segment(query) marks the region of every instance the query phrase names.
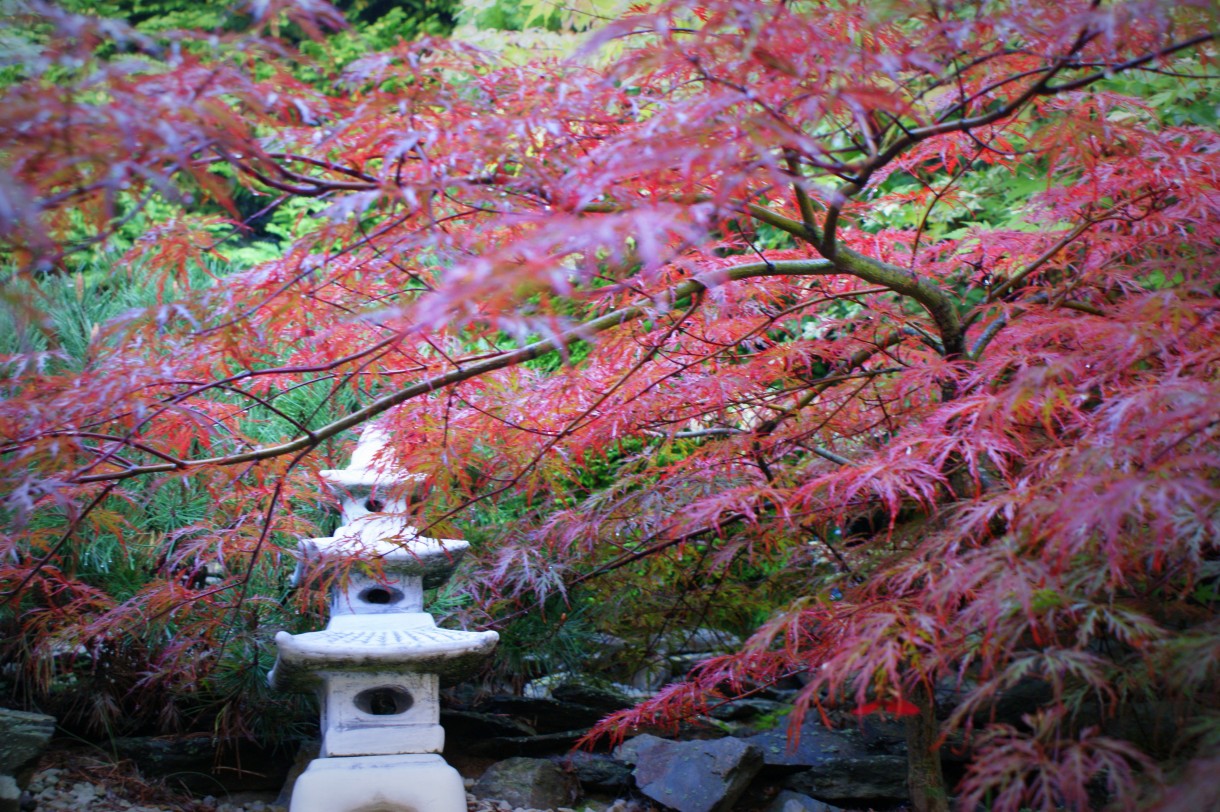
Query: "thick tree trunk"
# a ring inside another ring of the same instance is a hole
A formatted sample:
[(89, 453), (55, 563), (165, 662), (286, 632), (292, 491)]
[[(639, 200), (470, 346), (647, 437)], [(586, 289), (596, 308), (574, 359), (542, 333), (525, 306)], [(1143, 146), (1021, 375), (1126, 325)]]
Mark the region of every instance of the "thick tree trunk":
[(908, 750), (908, 782), (912, 804), (916, 812), (949, 812), (948, 795), (941, 766), (938, 739), (938, 726), (935, 714), (934, 702), (929, 688), (920, 685), (909, 699), (919, 709), (919, 713), (906, 717), (905, 724), (906, 741)]

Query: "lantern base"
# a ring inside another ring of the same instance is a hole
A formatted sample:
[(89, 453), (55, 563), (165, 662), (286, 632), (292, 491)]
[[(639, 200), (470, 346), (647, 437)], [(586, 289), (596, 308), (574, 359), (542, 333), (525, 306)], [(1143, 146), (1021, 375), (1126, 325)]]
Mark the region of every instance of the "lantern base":
[(290, 812), (467, 812), (465, 789), (460, 775), (438, 755), (422, 754), (361, 756), (314, 759), (293, 786)]

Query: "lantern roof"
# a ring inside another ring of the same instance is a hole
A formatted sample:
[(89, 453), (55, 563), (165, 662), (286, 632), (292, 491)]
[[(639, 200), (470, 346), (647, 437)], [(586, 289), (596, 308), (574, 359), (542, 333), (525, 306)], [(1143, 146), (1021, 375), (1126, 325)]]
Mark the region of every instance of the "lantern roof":
[(406, 524), (400, 516), (373, 514), (338, 528), (334, 536), (301, 540), (298, 546), (305, 566), (325, 566), (329, 562), (353, 558), (374, 561), (387, 573), (423, 576), (423, 588), (436, 588), (446, 582), (470, 546), (468, 542), (455, 539), (438, 539), (420, 536), (415, 527)]
[(320, 475), (333, 489), (340, 493), (373, 488), (391, 489), (397, 486), (424, 480), (423, 474), (412, 474), (395, 463), (390, 445), (390, 435), (384, 429), (369, 426), (362, 433), (348, 466), (344, 469), (330, 469), (321, 471)]
[(395, 671), (438, 674), (442, 679), (460, 678), (476, 670), (494, 648), (499, 638), (495, 631), (474, 632), (437, 628), (429, 615), (421, 613), (402, 615), (352, 615), (333, 618), (326, 630), (296, 635), (280, 632), (276, 636), (278, 655), (275, 667), (269, 676), (270, 685), (279, 690), (309, 690), (323, 680), (327, 674)]

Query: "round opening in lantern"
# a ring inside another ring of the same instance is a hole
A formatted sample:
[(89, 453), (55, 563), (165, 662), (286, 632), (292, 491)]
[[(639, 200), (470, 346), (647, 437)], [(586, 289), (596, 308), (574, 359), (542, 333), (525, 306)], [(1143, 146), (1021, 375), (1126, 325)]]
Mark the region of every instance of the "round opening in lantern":
[(403, 594), (400, 590), (384, 587), (376, 586), (367, 588), (359, 593), (359, 600), (367, 604), (378, 605), (388, 605), (395, 604), (404, 598)]
[(364, 502), (365, 509), (374, 513), (383, 511), (385, 507), (385, 503), (382, 501), (374, 498), (370, 498)]
[(386, 686), (366, 690), (359, 693), (354, 697), (354, 703), (357, 709), (366, 714), (378, 716), (388, 716), (399, 715), (409, 710), (413, 704), (413, 699), (409, 693), (401, 688)]

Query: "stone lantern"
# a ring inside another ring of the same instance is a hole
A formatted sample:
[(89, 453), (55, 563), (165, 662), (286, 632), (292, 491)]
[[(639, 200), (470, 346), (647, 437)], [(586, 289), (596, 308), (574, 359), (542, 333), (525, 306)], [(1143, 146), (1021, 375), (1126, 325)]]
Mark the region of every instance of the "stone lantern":
[(341, 502), (343, 523), (333, 537), (301, 541), (297, 583), (311, 570), (323, 570), (341, 560), (364, 558), (368, 567), (354, 567), (346, 583), (337, 581), (331, 592), (331, 618), (325, 630), (297, 635), (281, 632), (276, 635), (278, 658), (268, 678), (274, 689), (317, 692), (321, 708), (321, 752), (295, 783), (290, 812), (466, 812), (465, 790), (459, 774), (440, 757), (445, 735), (439, 723), (439, 681), (468, 673), (489, 655), (499, 639), (495, 632), (466, 632), (439, 628), (423, 607), (423, 589), (439, 586), (447, 580), (469, 546), (465, 541), (424, 538), (401, 518), (407, 508), (406, 492), (415, 477), (376, 462), (385, 451), (386, 436), (377, 430), (365, 430), (348, 469), (321, 472)]

